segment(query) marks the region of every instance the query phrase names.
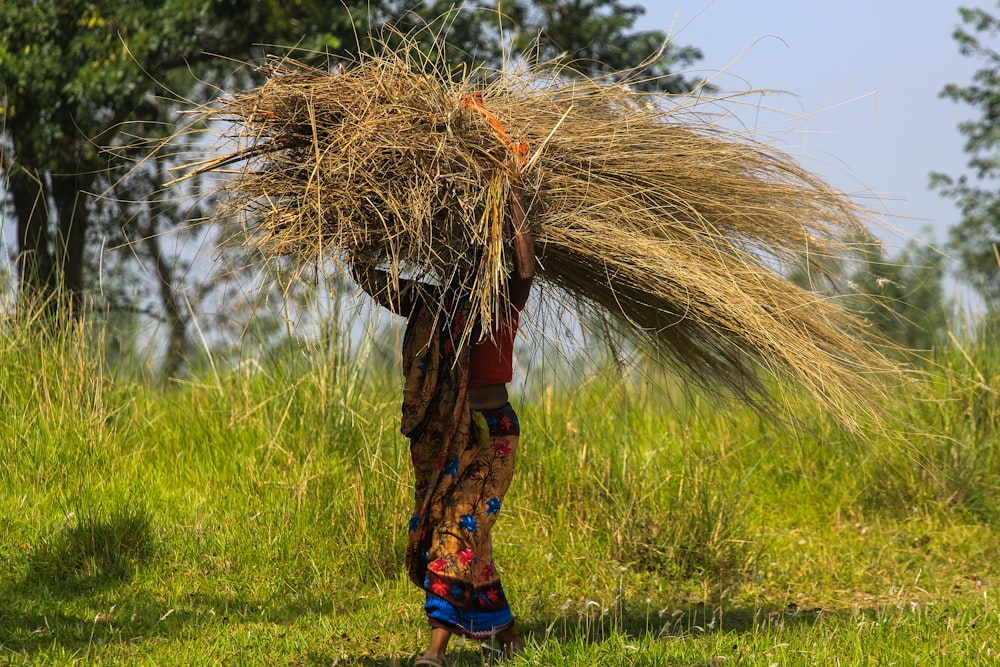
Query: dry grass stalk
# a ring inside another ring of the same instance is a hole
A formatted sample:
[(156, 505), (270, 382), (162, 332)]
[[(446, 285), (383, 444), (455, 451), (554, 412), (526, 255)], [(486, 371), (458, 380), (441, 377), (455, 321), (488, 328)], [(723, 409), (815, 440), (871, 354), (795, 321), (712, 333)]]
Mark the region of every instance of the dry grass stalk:
[[(667, 108), (618, 84), (564, 80), (539, 67), (533, 76), (502, 75), (480, 89), (485, 105), (515, 142), (525, 141), (535, 153), (524, 177), (529, 219), (538, 247), (542, 278), (594, 308), (695, 383), (716, 390), (724, 386), (747, 400), (770, 398), (761, 377), (771, 374), (796, 380), (846, 423), (859, 412), (877, 412), (885, 376), (897, 377), (895, 367), (864, 340), (864, 323), (835, 300), (798, 287), (785, 279), (788, 270), (831, 271), (850, 249), (844, 241), (862, 229), (863, 210), (776, 150), (732, 135), (698, 115), (698, 99), (690, 98)], [(481, 115), (462, 104), (473, 85), (420, 71), (403, 51), (364, 58), (332, 74), (289, 61), (271, 62), (264, 85), (229, 98), (211, 114), (235, 124), (244, 148), (210, 166), (241, 164), (229, 187), (233, 205), (251, 222), (250, 243), (268, 254), (307, 263), (321, 258), (380, 265), (440, 284), (473, 275), (479, 316), (490, 318), (510, 266), (510, 248), (503, 244), (511, 149)]]

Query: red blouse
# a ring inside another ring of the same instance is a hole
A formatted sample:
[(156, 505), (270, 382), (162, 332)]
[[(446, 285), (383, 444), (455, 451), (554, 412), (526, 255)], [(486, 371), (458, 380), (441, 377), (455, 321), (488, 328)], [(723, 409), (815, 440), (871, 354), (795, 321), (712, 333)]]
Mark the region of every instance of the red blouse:
[(472, 352), (468, 375), (468, 387), (473, 388), (497, 384), (506, 384), (512, 380), (513, 346), (518, 326), (520, 312), (525, 304), (512, 304), (508, 314), (494, 318), (493, 328), (489, 335), (475, 342)]

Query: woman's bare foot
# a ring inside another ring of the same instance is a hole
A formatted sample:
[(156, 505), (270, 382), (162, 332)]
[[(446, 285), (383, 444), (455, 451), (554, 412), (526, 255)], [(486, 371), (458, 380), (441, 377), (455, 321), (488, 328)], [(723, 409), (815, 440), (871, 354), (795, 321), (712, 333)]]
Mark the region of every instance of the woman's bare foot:
[(415, 665), (429, 665), (427, 666), (439, 665), (443, 667), (445, 663), (445, 656), (447, 645), (451, 635), (450, 631), (442, 628), (432, 628), (430, 645), (428, 649), (415, 663)]
[(500, 644), (500, 652), (501, 658), (505, 659), (519, 654), (523, 652), (525, 648), (525, 643), (514, 624), (495, 635)]

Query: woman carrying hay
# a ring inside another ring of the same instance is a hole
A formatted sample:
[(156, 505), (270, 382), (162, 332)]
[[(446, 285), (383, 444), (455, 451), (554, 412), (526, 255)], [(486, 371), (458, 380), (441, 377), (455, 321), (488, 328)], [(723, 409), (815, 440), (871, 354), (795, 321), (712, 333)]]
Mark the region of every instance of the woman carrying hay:
[(404, 380), (401, 430), (409, 439), (415, 482), (415, 510), (409, 522), (406, 562), (410, 579), (426, 593), (425, 609), (431, 628), (430, 648), (414, 664), (435, 667), (443, 665), (447, 645), (452, 633), (480, 640), (496, 638), (506, 656), (522, 651), (524, 644), (518, 632), (493, 560), (490, 533), (513, 475), (519, 436), (519, 421), (508, 400), (506, 384), (512, 377), (513, 346), (519, 315), (526, 302), (535, 271), (534, 245), (526, 220), (519, 175), (515, 167), (509, 204), (512, 232), (514, 269), (486, 334), (481, 331), (471, 307), (473, 272), (465, 272), (439, 288), (415, 281), (394, 279), (384, 271), (355, 265), (354, 272), (360, 286), (382, 306), (407, 319), (402, 353)]

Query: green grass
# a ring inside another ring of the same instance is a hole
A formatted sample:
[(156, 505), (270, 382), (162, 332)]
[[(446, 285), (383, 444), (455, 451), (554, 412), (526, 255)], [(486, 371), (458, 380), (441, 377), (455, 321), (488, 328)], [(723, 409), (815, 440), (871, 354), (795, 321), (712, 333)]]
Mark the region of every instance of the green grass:
[[(529, 652), (511, 665), (996, 665), (1000, 644), (998, 504), (1000, 345), (964, 343), (942, 353), (941, 367), (925, 379), (931, 399), (910, 403), (903, 421), (915, 427), (861, 443), (822, 418), (801, 413), (794, 428), (781, 429), (746, 411), (719, 412), (696, 401), (672, 408), (661, 390), (620, 386), (603, 374), (579, 384), (554, 381), (515, 401), (524, 422), (519, 467), (495, 539), (506, 586), (528, 637)], [(117, 376), (83, 326), (42, 333), (14, 319), (0, 327), (0, 664), (268, 664), (409, 665), (428, 639), (419, 595), (401, 568), (410, 495), (406, 446), (398, 431), (398, 371), (362, 350), (294, 348), (249, 370), (199, 374), (191, 381), (162, 388)], [(491, 658), (488, 650), (461, 640), (452, 647), (451, 665), (479, 665)]]

